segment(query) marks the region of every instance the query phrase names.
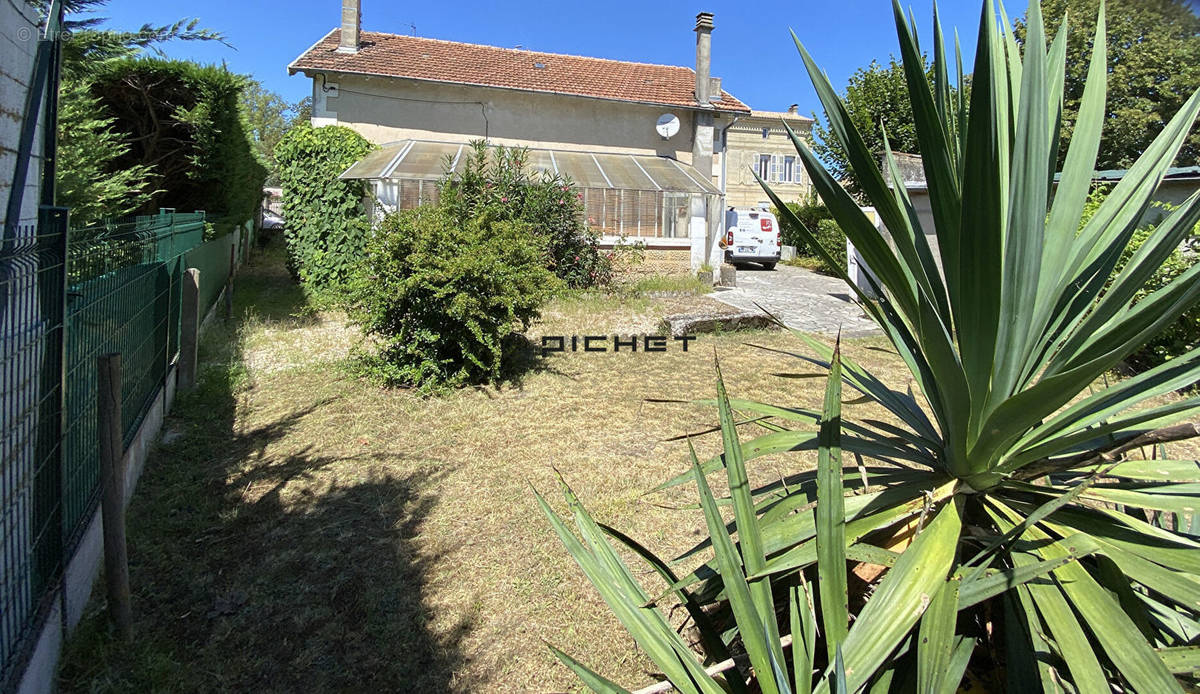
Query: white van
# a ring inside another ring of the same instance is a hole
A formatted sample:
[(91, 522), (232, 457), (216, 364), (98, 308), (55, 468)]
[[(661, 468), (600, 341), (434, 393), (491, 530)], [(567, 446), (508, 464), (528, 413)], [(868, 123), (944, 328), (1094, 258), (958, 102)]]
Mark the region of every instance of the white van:
[(726, 211), (725, 227), (726, 231), (723, 241), (726, 261), (738, 267), (748, 262), (758, 263), (768, 270), (773, 270), (780, 258), (781, 250), (780, 231), (777, 219), (770, 211), (760, 208), (731, 208)]

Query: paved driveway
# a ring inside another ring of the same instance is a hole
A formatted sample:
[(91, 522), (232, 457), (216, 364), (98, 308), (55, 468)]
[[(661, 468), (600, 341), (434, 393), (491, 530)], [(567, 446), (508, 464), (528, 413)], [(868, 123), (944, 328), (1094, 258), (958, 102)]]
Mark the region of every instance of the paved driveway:
[(853, 293), (841, 280), (804, 269), (780, 264), (772, 272), (753, 266), (737, 270), (737, 288), (716, 291), (708, 296), (743, 310), (757, 311), (756, 303), (777, 315), (790, 327), (805, 331), (833, 335), (840, 329), (843, 335), (848, 337), (880, 334), (879, 330), (852, 299)]

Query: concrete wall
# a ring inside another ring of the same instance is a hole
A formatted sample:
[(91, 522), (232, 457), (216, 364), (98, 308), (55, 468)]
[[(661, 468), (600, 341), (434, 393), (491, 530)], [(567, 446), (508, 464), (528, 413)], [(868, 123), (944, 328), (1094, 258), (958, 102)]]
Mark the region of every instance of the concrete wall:
[[(922, 189), (909, 189), (909, 195), (920, 222), (936, 258), (940, 258), (928, 190)], [(1200, 179), (1182, 180), (1168, 180), (1162, 182), (1154, 196), (1154, 201), (1178, 206), (1200, 187)], [(1158, 223), (1170, 213), (1160, 206), (1151, 206), (1142, 216), (1139, 222), (1139, 227)]]
[[(37, 438), (39, 393), (35, 367), (41, 360), (46, 329), (40, 316), (36, 273), (29, 271), (32, 254), (23, 254), (2, 295), (6, 303), (0, 309), (0, 362), (5, 368), (5, 452), (0, 471), (4, 478), (5, 497), (0, 500), (0, 608), (4, 620), (0, 627), (0, 657), (8, 658), (11, 650), (24, 646), (20, 629), (34, 619), (37, 606), (30, 603), (34, 533), (30, 520), (34, 513), (33, 485), (22, 483), (33, 478), (36, 465), (35, 442)], [(23, 195), (17, 223), (17, 237), (29, 238), (36, 233), (41, 176), (42, 130), (39, 123), (34, 136), (32, 154), (27, 173), (23, 180), (13, 180), (28, 91), (33, 72), (38, 36), (37, 15), (32, 6), (20, 0), (0, 3), (0, 215), (7, 217), (8, 200), (16, 185)], [(19, 663), (22, 653), (17, 653), (8, 664)], [(56, 606), (51, 603), (48, 608), (52, 613)]]
[[(725, 178), (726, 205), (735, 207), (754, 206), (770, 200), (755, 179), (753, 172), (757, 170), (759, 155), (764, 154), (795, 157), (793, 164), (796, 172), (796, 183), (768, 181), (774, 191), (786, 201), (798, 201), (811, 192), (811, 183), (792, 143), (778, 117), (755, 117), (741, 117), (727, 132), (725, 161), (720, 162)], [(798, 135), (811, 141), (811, 122), (806, 119), (797, 119), (789, 124)], [(764, 138), (764, 128), (768, 134)]]
[[(32, 74), (38, 34), (37, 14), (31, 5), (21, 0), (0, 3), (0, 195), (3, 201), (0, 211), (0, 215), (5, 214), (8, 198), (13, 184), (12, 175), (16, 161), (16, 151), (22, 126), (27, 90)], [(34, 141), (34, 157), (30, 164), (27, 180), (16, 184), (25, 186), (21, 215), (22, 223), (36, 222), (40, 188), (41, 130), (40, 123)]]
[[(485, 137), (496, 144), (583, 151), (604, 151), (661, 155), (692, 163), (692, 112), (687, 110), (560, 95), (394, 79), (343, 75), (323, 82), (320, 77), (314, 78), (314, 103), (322, 106), (314, 109), (314, 125), (334, 123), (350, 127), (371, 141), (379, 144), (406, 139), (464, 142)], [(667, 141), (654, 131), (657, 118), (668, 111), (680, 118), (679, 132)], [(336, 97), (322, 89), (336, 83)]]

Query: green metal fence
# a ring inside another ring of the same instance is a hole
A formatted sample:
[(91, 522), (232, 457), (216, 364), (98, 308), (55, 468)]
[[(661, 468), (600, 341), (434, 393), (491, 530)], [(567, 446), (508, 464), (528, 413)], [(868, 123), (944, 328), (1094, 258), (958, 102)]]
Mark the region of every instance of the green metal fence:
[(189, 250), (184, 256), (184, 264), (186, 268), (197, 268), (200, 272), (199, 300), (201, 308), (201, 315), (216, 302), (232, 271), (231, 261), (242, 256), (244, 252), (244, 244), (238, 243), (242, 235), (228, 234)]
[(0, 395), (4, 460), (0, 480), (0, 683), (10, 682), (47, 612), (47, 602), (94, 513), (99, 495), (99, 466), (97, 432), (97, 357), (114, 351), (122, 354), (122, 423), (125, 441), (128, 446), (167, 380), (178, 353), (183, 271), (190, 266), (201, 269), (201, 316), (216, 302), (233, 266), (244, 254), (246, 234), (230, 234), (204, 243), (204, 213), (177, 214), (166, 209), (159, 214), (94, 228), (66, 231), (66, 211), (48, 207), (40, 222), (0, 245), (0, 377), (5, 386)]

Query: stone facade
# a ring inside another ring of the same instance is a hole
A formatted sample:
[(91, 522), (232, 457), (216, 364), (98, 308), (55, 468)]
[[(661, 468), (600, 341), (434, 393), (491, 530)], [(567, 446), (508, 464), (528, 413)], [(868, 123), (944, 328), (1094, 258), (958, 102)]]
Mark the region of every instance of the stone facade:
[(797, 135), (811, 142), (812, 119), (801, 115), (794, 109), (787, 112), (753, 111), (751, 115), (741, 117), (728, 128), (725, 138), (725, 152), (715, 168), (723, 174), (727, 207), (741, 207), (769, 205), (769, 199), (756, 180), (753, 172), (759, 172), (778, 195), (786, 201), (797, 201), (811, 192), (811, 182), (783, 125), (785, 120)]
[(673, 275), (688, 274), (690, 270), (690, 249), (646, 249), (642, 262), (630, 267), (627, 272), (636, 275)]

